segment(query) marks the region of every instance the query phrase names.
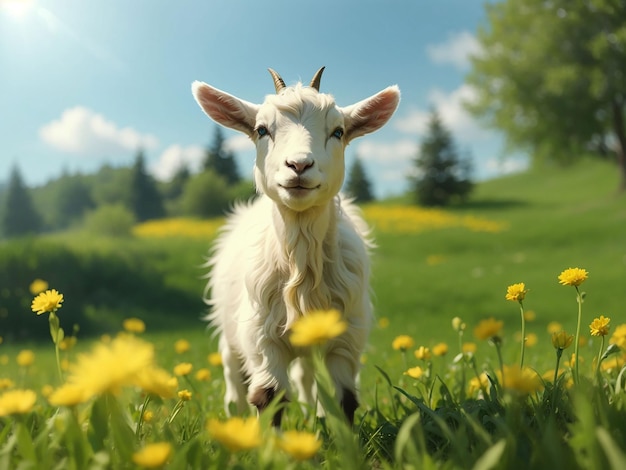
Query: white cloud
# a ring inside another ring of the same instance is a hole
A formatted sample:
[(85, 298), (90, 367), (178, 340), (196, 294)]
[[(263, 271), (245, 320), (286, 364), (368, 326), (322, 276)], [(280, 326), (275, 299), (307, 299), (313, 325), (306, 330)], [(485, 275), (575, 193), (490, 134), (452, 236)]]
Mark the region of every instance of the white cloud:
[(129, 127), (120, 128), (117, 124), (107, 119), (103, 116), (85, 107), (78, 106), (64, 110), (59, 119), (57, 119), (43, 126), (39, 131), (40, 138), (46, 143), (59, 150), (88, 157), (114, 157), (120, 154), (126, 155), (130, 152), (134, 152), (141, 148), (145, 150), (155, 149), (158, 145), (158, 139), (150, 134), (143, 134)]
[(254, 144), (249, 137), (243, 134), (238, 134), (234, 136), (227, 139), (224, 144), (226, 149), (235, 153), (253, 151), (255, 148)]
[(409, 139), (402, 139), (390, 142), (369, 140), (365, 140), (359, 143), (356, 148), (356, 154), (365, 161), (393, 164), (407, 162), (416, 155), (417, 147), (417, 142)]
[(519, 157), (511, 157), (509, 158), (492, 158), (486, 161), (484, 165), (485, 169), (486, 177), (495, 177), (519, 172), (527, 170), (529, 166), (529, 162), (527, 158)]
[(467, 31), (450, 34), (445, 42), (437, 44), (431, 44), (426, 47), (426, 51), (430, 59), (437, 64), (450, 64), (461, 70), (466, 69), (469, 65), (470, 57), (480, 54), (481, 50), (480, 44), (474, 35)]
[(193, 172), (199, 170), (204, 156), (204, 148), (196, 145), (192, 145), (184, 147), (178, 144), (174, 144), (165, 149), (161, 154), (156, 162), (152, 164), (150, 168), (153, 175), (158, 179), (164, 181), (169, 181), (184, 164)]

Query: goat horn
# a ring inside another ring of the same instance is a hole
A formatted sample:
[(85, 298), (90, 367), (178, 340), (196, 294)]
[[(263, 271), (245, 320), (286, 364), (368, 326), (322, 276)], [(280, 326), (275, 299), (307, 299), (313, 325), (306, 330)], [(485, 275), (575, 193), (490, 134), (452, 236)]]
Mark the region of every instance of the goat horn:
[(324, 71), (325, 67), (323, 66), (316, 72), (312, 80), (311, 79), (310, 87), (314, 88), (315, 89), (319, 92), (321, 79), (323, 71)]
[(285, 82), (284, 81), (277, 72), (270, 68), (268, 70), (272, 77), (274, 82), (275, 88), (277, 95), (282, 89), (286, 88)]

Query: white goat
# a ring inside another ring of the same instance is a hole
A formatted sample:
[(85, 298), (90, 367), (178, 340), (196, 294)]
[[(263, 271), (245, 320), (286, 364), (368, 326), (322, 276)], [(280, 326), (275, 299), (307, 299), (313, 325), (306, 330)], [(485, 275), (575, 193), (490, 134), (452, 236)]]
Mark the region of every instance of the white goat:
[[(235, 403), (240, 413), (247, 406), (246, 399), (262, 411), (280, 390), (289, 390), (289, 366), (292, 361), (309, 353), (305, 348), (293, 348), (288, 339), (290, 327), (297, 319), (311, 311), (334, 308), (341, 312), (349, 327), (344, 334), (328, 342), (324, 348), (325, 361), (336, 386), (337, 397), (350, 423), (357, 407), (356, 384), (361, 354), (367, 342), (371, 320), (369, 293), (368, 228), (354, 205), (338, 196), (344, 177), (344, 149), (352, 139), (379, 129), (390, 119), (399, 102), (400, 93), (397, 86), (390, 86), (369, 98), (347, 107), (338, 107), (331, 96), (318, 92), (323, 66), (315, 75), (309, 86), (298, 84), (288, 88), (277, 73), (270, 69), (277, 93), (267, 96), (262, 105), (252, 104), (201, 82), (193, 82), (193, 95), (203, 110), (216, 122), (244, 133), (256, 144), (255, 184), (260, 196), (249, 204), (236, 207), (216, 243), (209, 284), (213, 312), (208, 316), (220, 334), (219, 348), (222, 356), (226, 385), (225, 404)], [(305, 360), (297, 360), (291, 372), (302, 401), (314, 402), (313, 374)], [(275, 425), (281, 423), (279, 412), (274, 418)]]

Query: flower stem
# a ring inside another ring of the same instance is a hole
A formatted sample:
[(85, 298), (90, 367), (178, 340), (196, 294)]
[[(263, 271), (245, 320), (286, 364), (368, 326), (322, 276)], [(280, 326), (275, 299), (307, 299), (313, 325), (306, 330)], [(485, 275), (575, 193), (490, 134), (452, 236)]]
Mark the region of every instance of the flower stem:
[(556, 366), (554, 375), (553, 386), (552, 397), (552, 401), (551, 405), (553, 410), (557, 409), (556, 408), (555, 406), (557, 390), (557, 384), (559, 367), (561, 358), (564, 349), (558, 348), (556, 350), (557, 361), (556, 359)]
[(604, 348), (604, 344), (605, 340), (604, 336), (601, 336), (601, 346), (598, 355), (596, 366), (596, 376), (599, 377), (600, 367), (601, 362)]
[(526, 336), (525, 335), (525, 325), (524, 310), (522, 301), (520, 299), (519, 303), (520, 307), (521, 321), (521, 351), (520, 368), (522, 368), (524, 363), (525, 347)]
[(580, 383), (579, 377), (579, 346), (580, 332), (582, 320), (582, 297), (578, 288), (578, 286), (574, 286), (577, 294), (578, 310), (577, 326), (575, 338), (575, 349), (574, 353), (575, 357), (574, 372), (574, 380), (577, 385)]

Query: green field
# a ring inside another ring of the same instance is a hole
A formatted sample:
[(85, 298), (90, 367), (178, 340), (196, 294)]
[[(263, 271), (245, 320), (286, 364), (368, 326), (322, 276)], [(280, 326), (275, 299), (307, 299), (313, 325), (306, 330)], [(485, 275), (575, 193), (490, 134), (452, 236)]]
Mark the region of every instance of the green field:
[[(373, 220), (377, 248), (374, 253), (372, 289), (376, 315), (389, 325), (375, 327), (363, 365), (360, 417), (393, 401), (380, 368), (384, 369), (393, 383), (419, 390), (402, 372), (408, 367), (421, 364), (410, 351), (405, 358), (390, 345), (398, 334), (410, 335), (419, 347), (445, 342), (451, 347), (447, 357), (433, 359), (435, 371), (453, 388), (455, 372), (449, 365), (458, 352), (458, 338), (450, 323), (458, 315), (468, 325), (463, 341), (477, 342), (476, 362), (482, 371), (498, 369), (495, 347), (472, 336), (473, 327), (482, 319), (492, 317), (504, 321), (503, 342), (504, 362), (511, 365), (519, 361), (520, 343), (513, 338), (520, 329), (519, 305), (505, 300), (506, 286), (523, 281), (529, 290), (523, 306), (535, 312), (535, 319), (527, 323), (527, 334), (535, 334), (539, 342), (527, 348), (526, 361), (540, 373), (554, 367), (554, 351), (546, 326), (556, 320), (570, 333), (575, 332), (577, 307), (574, 288), (559, 285), (557, 277), (565, 268), (578, 267), (588, 270), (589, 278), (582, 287), (587, 294), (583, 306), (583, 335), (587, 338), (591, 319), (603, 315), (611, 318), (611, 328), (626, 322), (626, 195), (616, 193), (617, 175), (615, 168), (606, 162), (586, 161), (567, 168), (544, 168), (479, 184), (469, 202), (446, 213), (460, 222), (468, 217), (498, 224), (500, 231), (473, 230), (463, 223), (444, 228), (430, 227), (410, 233), (388, 229)], [(116, 334), (124, 317), (141, 317), (148, 326), (143, 338), (155, 344), (159, 364), (170, 370), (176, 362), (189, 361), (197, 368), (208, 367), (206, 357), (217, 346), (200, 317), (206, 312), (201, 300), (204, 284), (202, 263), (212, 240), (182, 237), (110, 239), (70, 232), (34, 239), (1, 243), (0, 248), (7, 263), (24, 258), (21, 264), (6, 266), (2, 298), (18, 300), (30, 334), (1, 335), (0, 356), (5, 361), (0, 377), (18, 377), (21, 385), (36, 389), (55, 380), (55, 360), (46, 319), (30, 312), (29, 281), (39, 276), (66, 295), (59, 316), (68, 335), (74, 321), (92, 321), (91, 330), (79, 330), (77, 348), (61, 356), (74, 361), (77, 352), (88, 350), (101, 333)], [(220, 368), (212, 368), (213, 380), (202, 388), (202, 414), (222, 416)], [(21, 349), (34, 349), (37, 359), (27, 373), (15, 364), (14, 358)], [(592, 361), (600, 345), (590, 340), (581, 350), (584, 374), (590, 374)], [(174, 341), (186, 338), (192, 346), (184, 355), (174, 352)], [(401, 198), (381, 203), (393, 209), (406, 202)], [(70, 322), (63, 314), (74, 311)]]

